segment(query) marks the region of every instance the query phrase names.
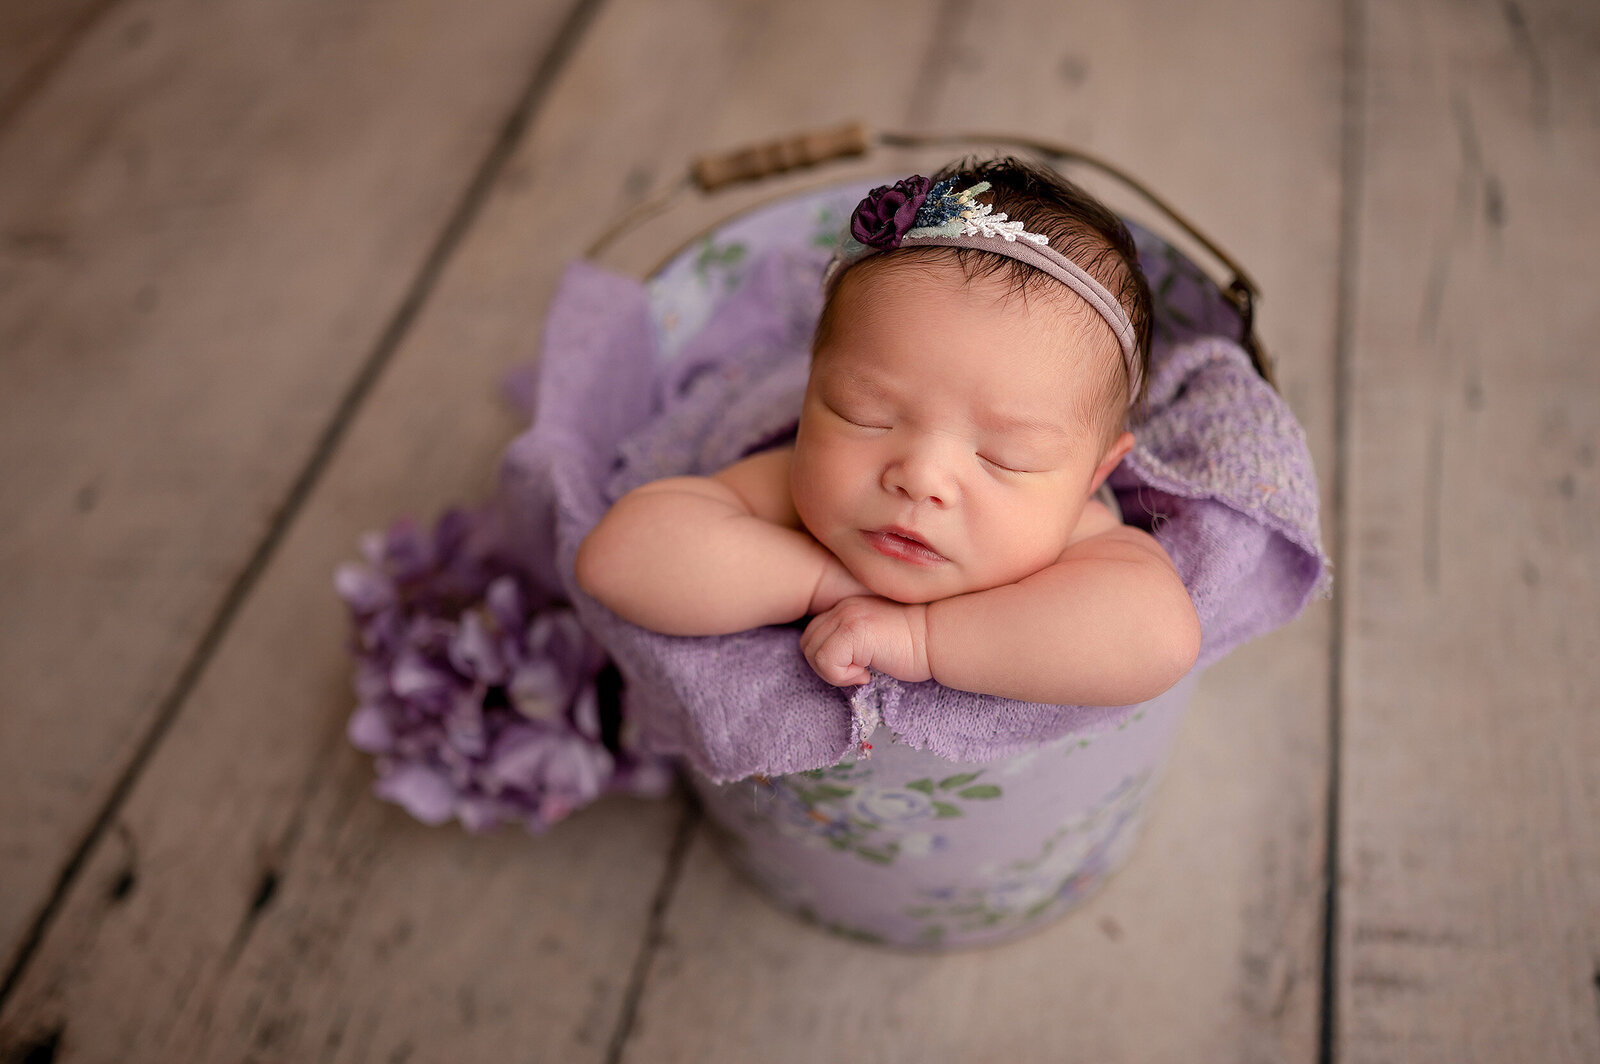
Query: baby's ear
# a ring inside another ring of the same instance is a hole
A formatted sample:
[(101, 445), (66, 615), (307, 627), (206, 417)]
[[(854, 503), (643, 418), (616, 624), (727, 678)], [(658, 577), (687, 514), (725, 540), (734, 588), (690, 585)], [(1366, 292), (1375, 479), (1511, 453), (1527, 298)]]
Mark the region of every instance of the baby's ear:
[(1135, 439), (1131, 432), (1123, 431), (1108, 448), (1102, 461), (1097, 468), (1089, 490), (1091, 494), (1098, 489), (1112, 471), (1123, 459), (1133, 447)]

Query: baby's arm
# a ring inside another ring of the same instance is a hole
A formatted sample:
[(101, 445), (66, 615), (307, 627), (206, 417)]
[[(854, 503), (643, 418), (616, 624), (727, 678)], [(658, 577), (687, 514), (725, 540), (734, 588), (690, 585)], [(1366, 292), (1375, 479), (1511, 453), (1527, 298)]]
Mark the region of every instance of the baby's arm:
[(1169, 558), (1153, 538), (1136, 529), (1119, 525), (1072, 543), (1056, 563), (1016, 583), (911, 607), (879, 598), (850, 598), (814, 620), (801, 641), (808, 658), (823, 678), (840, 685), (866, 682), (868, 666), (907, 681), (934, 679), (949, 687), (1030, 701), (1059, 704), (1125, 705), (1148, 700), (1175, 684), (1192, 666), (1199, 651), (1200, 629), (1193, 605)]
[(789, 621), (829, 608), (846, 596), (865, 594), (865, 590), (832, 555), (798, 527), (788, 484), (791, 447), (756, 454), (711, 477), (674, 477), (642, 485), (619, 500), (581, 544), (576, 561), (579, 586), (625, 619), (655, 631), (675, 635), (717, 635)]

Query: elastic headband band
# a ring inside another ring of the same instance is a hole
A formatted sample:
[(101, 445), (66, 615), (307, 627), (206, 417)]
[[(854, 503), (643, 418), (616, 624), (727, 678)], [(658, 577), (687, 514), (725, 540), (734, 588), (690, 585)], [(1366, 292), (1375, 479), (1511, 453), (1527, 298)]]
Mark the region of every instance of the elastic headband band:
[(957, 179), (952, 177), (930, 188), (928, 178), (914, 175), (891, 186), (880, 186), (863, 199), (852, 215), (850, 233), (825, 270), (824, 284), (830, 284), (840, 271), (872, 255), (910, 244), (975, 249), (1009, 257), (1045, 272), (1073, 290), (1101, 316), (1117, 337), (1129, 381), (1129, 401), (1139, 394), (1142, 374), (1135, 330), (1120, 302), (1076, 263), (1049, 247), (1047, 235), (1026, 232), (1021, 221), (1008, 221), (1005, 214), (994, 215), (992, 205), (976, 203), (974, 197), (991, 186), (985, 181), (958, 193), (951, 192)]

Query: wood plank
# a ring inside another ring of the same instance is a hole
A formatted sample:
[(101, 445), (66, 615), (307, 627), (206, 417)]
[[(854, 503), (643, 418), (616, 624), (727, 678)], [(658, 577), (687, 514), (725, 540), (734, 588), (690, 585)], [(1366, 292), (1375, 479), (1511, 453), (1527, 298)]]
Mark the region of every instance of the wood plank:
[(168, 0), (130, 0), (106, 14), (0, 138), (0, 452), (7, 473), (0, 483), (0, 671), (8, 677), (7, 712), (0, 717), (0, 961), (8, 966), (62, 870), (146, 736), (364, 362), (368, 359), (569, 7), (503, 0), (466, 18), (447, 0), (402, 0), (397, 4), (184, 4)]
[[(1308, 1061), (1317, 1058), (1327, 749), (1330, 611), (1321, 603), (1296, 625), (1235, 654), (1204, 678), (1134, 862), (1083, 910), (1036, 937), (991, 950), (933, 958), (904, 956), (835, 939), (776, 911), (729, 869), (705, 838), (697, 836), (667, 913), (664, 936), (623, 1058), (635, 1061), (859, 1060)], [(1341, 84), (1338, 13), (1325, 5), (1240, 2), (1190, 11), (1156, 3), (945, 5), (933, 24), (913, 10), (890, 17), (907, 58), (896, 64), (852, 53), (853, 35), (812, 29), (849, 24), (829, 11), (774, 16), (768, 31), (745, 42), (749, 64), (816, 74), (803, 94), (780, 76), (740, 96), (736, 118), (758, 131), (790, 127), (870, 105), (896, 123), (938, 128), (1005, 127), (1068, 139), (1120, 161), (1167, 193), (1247, 263), (1267, 287), (1262, 326), (1269, 347), (1280, 356), (1285, 393), (1304, 420), (1321, 470), (1332, 471), (1334, 302), (1338, 237)], [(827, 76), (842, 61), (869, 81)]]
[(1600, 948), (1600, 671), (1600, 495), (1595, 462), (1600, 443), (1600, 313), (1591, 258), (1600, 223), (1593, 193), (1600, 156), (1600, 10), (1591, 4), (1525, 2), (1485, 5), (1379, 2), (1365, 5), (1365, 143), (1351, 364), (1348, 615), (1343, 685), (1347, 692), (1338, 976), (1340, 1059), (1356, 1062), (1593, 1061), (1600, 1058), (1596, 981)]
[[(456, 829), (423, 831), (369, 797), (371, 765), (345, 748), (342, 731), (349, 704), (340, 608), (329, 592), (332, 566), (353, 552), (356, 534), (400, 512), (430, 514), (446, 503), (484, 492), (513, 424), (493, 397), (500, 373), (533, 354), (545, 303), (565, 262), (648, 183), (650, 171), (716, 139), (718, 100), (735, 97), (769, 72), (746, 61), (741, 43), (761, 20), (742, 4), (705, 3), (693, 9), (632, 2), (605, 8), (554, 90), (347, 438), (124, 806), (114, 829), (90, 857), (0, 1018), (0, 1057), (51, 1044), (79, 1059), (470, 1059), (500, 1051), (563, 1062), (605, 1059), (682, 806), (617, 801), (585, 813), (543, 839), (464, 839)], [(633, 92), (646, 70), (673, 72), (674, 94)], [(649, 261), (661, 249), (647, 237), (621, 255)]]
[[(681, 805), (613, 800), (533, 841), (512, 830), (487, 839), (420, 827), (370, 796), (372, 764), (347, 746), (342, 733), (350, 702), (342, 609), (330, 592), (333, 566), (353, 553), (358, 533), (402, 512), (425, 514), (488, 490), (499, 451), (518, 425), (496, 396), (503, 371), (533, 353), (540, 315), (559, 271), (589, 234), (574, 226), (551, 231), (548, 203), (566, 194), (574, 210), (606, 214), (637, 153), (652, 157), (662, 146), (628, 136), (591, 138), (583, 174), (555, 167), (536, 179), (529, 173), (562, 147), (537, 139), (512, 166), (334, 460), (119, 815), (115, 828), (91, 856), (0, 1018), (0, 1060), (50, 1050), (75, 1060), (474, 1060), (507, 1051), (547, 1060), (602, 1060), (628, 990), (632, 967)], [(612, 108), (632, 109), (632, 98), (617, 94)], [(566, 187), (576, 175), (591, 201)], [(612, 62), (615, 48), (588, 61)]]

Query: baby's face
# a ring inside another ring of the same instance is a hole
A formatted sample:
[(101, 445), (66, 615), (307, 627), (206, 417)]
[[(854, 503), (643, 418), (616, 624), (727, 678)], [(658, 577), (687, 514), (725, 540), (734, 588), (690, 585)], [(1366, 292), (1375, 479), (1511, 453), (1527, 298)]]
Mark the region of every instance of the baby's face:
[(1068, 311), (1055, 299), (1007, 297), (1004, 282), (988, 277), (969, 282), (954, 263), (921, 263), (846, 273), (837, 294), (832, 328), (814, 357), (793, 458), (790, 490), (805, 528), (873, 592), (901, 602), (926, 602), (1014, 582), (1058, 560), (1103, 472), (1104, 440), (1084, 416), (1092, 367), (1116, 354), (1115, 339), (1100, 319)]

